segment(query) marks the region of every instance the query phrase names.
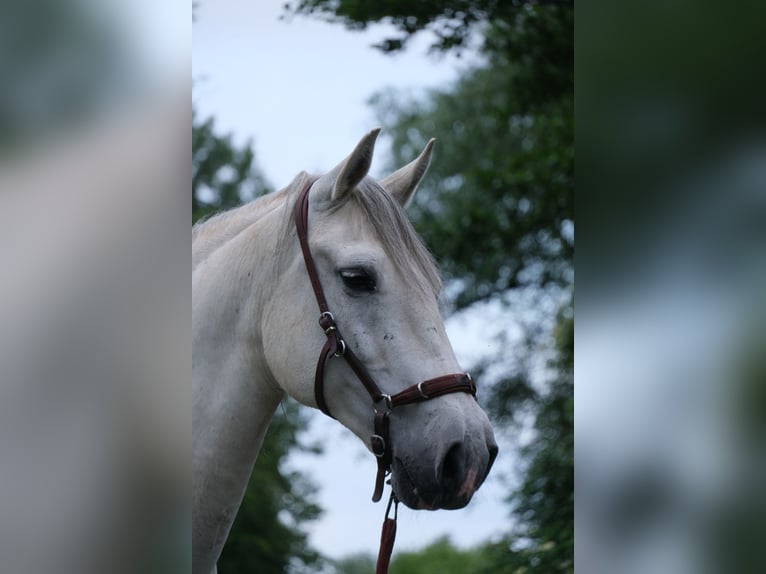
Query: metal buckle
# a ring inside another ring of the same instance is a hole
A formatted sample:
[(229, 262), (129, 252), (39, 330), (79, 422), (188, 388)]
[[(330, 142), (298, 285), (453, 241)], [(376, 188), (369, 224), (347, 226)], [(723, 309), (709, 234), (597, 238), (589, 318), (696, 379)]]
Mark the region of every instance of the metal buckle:
[(422, 389), (422, 384), (423, 386), (424, 381), (422, 381), (417, 384), (417, 389), (423, 399), (430, 399), (431, 397), (425, 393)]
[(472, 394), (477, 400), (477, 392), (478, 390), (475, 382), (470, 374), (471, 373), (465, 373), (469, 383), (469, 386), (472, 392)]
[(391, 511), (392, 505), (394, 509), (393, 520), (396, 521), (398, 517), (398, 507), (399, 501), (394, 492), (392, 488), (385, 515), (385, 518), (388, 519)]
[[(334, 357), (339, 358), (343, 356), (345, 354), (346, 350), (346, 345), (344, 340), (342, 339), (338, 339), (338, 343), (340, 344), (340, 351), (336, 351), (333, 355)], [(335, 328), (333, 327), (329, 330), (334, 330)]]
[[(387, 411), (389, 411), (393, 410), (392, 398), (390, 395), (386, 394), (381, 394), (379, 398), (374, 401), (376, 402), (382, 400), (386, 403)], [(375, 413), (379, 412), (376, 408), (372, 408)]]
[[(323, 328), (325, 334), (329, 336), (332, 331), (336, 330), (336, 324), (335, 319), (332, 313), (328, 311), (321, 313), (318, 321), (321, 328)], [(324, 327), (323, 323), (324, 319), (329, 325), (329, 327)]]
[(379, 435), (375, 434), (371, 436), (371, 446), (373, 454), (378, 458), (385, 456), (386, 450), (386, 444), (384, 438)]

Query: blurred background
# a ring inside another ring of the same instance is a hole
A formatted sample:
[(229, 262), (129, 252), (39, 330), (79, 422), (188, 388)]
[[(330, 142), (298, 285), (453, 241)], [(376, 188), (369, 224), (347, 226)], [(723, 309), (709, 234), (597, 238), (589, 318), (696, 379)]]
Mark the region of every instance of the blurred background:
[(577, 197), (579, 218), (576, 377), (576, 566), (588, 573), (637, 572), (764, 572), (766, 567), (762, 544), (766, 537), (764, 442), (766, 333), (763, 320), (766, 307), (766, 82), (762, 70), (764, 6), (750, 2), (679, 1), (613, 6), (588, 1), (577, 5), (576, 95)]
[[(401, 509), (392, 572), (516, 572), (520, 568), (565, 572), (573, 569), (573, 187), (573, 9), (571, 5), (504, 4), (492, 1), (398, 2), (200, 2), (195, 7), (193, 54), (193, 220), (286, 186), (300, 170), (323, 174), (343, 159), (370, 128), (383, 127), (371, 173), (380, 178), (416, 157), (431, 137), (437, 138), (433, 161), (409, 214), (439, 262), (445, 278), (444, 310), (451, 341), (462, 364), (479, 382), (481, 402), (491, 413), (502, 447), (491, 477), (465, 510), (427, 513)], [(373, 573), (384, 508), (369, 502), (376, 462), (359, 440), (335, 422), (287, 400), (273, 424), (221, 560), (218, 571)]]
[(174, 0), (161, 3), (76, 0), (0, 1), (0, 393), (0, 572), (160, 572), (188, 570), (190, 565), (189, 518), (191, 337), (188, 232), (189, 186), (191, 5)]

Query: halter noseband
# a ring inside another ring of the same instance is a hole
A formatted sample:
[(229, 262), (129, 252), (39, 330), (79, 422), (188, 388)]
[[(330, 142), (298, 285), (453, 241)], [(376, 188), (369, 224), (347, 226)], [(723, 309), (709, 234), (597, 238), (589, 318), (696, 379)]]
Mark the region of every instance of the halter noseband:
[(306, 268), (320, 311), (319, 324), (327, 338), (318, 360), (315, 375), (314, 390), (316, 402), (321, 411), (332, 418), (324, 396), (324, 372), (327, 362), (334, 357), (344, 359), (368, 392), (373, 401), (374, 419), (374, 433), (371, 437), (371, 446), (378, 462), (376, 481), (372, 499), (375, 503), (381, 499), (385, 476), (391, 471), (392, 453), (389, 432), (389, 415), (392, 409), (404, 405), (426, 401), (447, 394), (458, 392), (464, 392), (476, 397), (476, 386), (468, 373), (448, 374), (417, 383), (393, 395), (388, 395), (381, 390), (343, 338), (327, 303), (308, 243), (308, 227), (309, 191), (314, 181), (308, 183), (297, 199), (294, 210), (294, 221)]

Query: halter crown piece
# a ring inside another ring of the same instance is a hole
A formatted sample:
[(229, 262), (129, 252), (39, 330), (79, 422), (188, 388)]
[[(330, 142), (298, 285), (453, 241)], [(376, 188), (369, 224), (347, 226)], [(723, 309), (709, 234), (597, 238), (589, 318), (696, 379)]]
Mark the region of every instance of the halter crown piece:
[[(379, 387), (342, 337), (333, 315), (329, 309), (308, 243), (309, 192), (313, 181), (307, 184), (296, 201), (294, 212), (295, 225), (306, 268), (320, 311), (319, 324), (327, 338), (318, 358), (314, 384), (315, 399), (318, 407), (326, 415), (332, 417), (324, 397), (324, 372), (326, 364), (333, 358), (343, 358), (370, 395), (373, 403), (374, 417), (374, 427), (370, 442), (372, 452), (376, 456), (378, 467), (372, 501), (377, 502), (381, 499), (385, 477), (391, 472), (392, 452), (389, 430), (389, 415), (394, 408), (435, 398), (449, 393), (464, 392), (476, 397), (476, 386), (468, 373), (448, 374), (417, 383), (393, 395), (385, 394)], [(387, 572), (396, 532), (396, 512), (399, 502), (392, 491), (386, 514), (381, 539), (381, 547), (375, 574), (383, 574)], [(394, 504), (394, 518), (388, 518), (392, 504)]]

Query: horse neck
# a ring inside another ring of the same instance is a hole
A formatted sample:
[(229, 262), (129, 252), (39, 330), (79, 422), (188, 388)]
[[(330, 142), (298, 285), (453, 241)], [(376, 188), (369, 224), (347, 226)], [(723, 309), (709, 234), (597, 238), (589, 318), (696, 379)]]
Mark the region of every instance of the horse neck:
[(285, 200), (288, 193), (288, 188), (279, 192), (269, 194), (239, 207), (216, 215), (193, 226), (192, 235), (193, 271), (216, 251), (247, 229), (260, 221), (264, 220), (284, 206)]
[(288, 189), (212, 219), (193, 230), (193, 300), (192, 319), (193, 341), (193, 468), (192, 474), (194, 562), (209, 570), (217, 560), (241, 501), (270, 420), (283, 395), (264, 358), (261, 318), (278, 269), (278, 256), (285, 232), (291, 194)]
[[(274, 259), (280, 239), (286, 193), (279, 193), (263, 201), (254, 202), (206, 222), (193, 233), (193, 255), (197, 259), (193, 268), (193, 371), (196, 417), (201, 420), (209, 418), (212, 426), (216, 420), (236, 420), (241, 428), (236, 434), (229, 429), (218, 429), (231, 441), (249, 440), (238, 451), (254, 457), (271, 416), (283, 394), (273, 379), (264, 358), (260, 325), (264, 299), (268, 294), (274, 271)], [(210, 412), (206, 404), (216, 404), (222, 412)]]

